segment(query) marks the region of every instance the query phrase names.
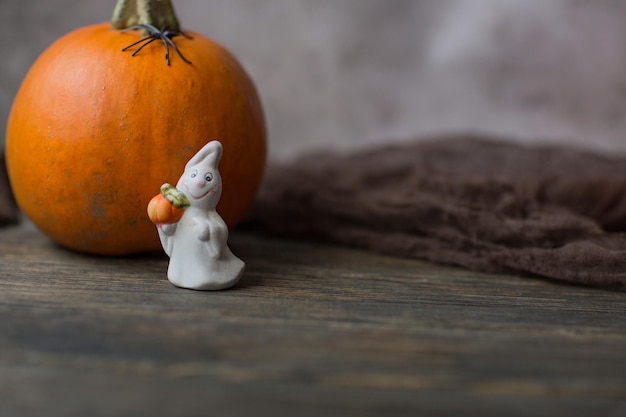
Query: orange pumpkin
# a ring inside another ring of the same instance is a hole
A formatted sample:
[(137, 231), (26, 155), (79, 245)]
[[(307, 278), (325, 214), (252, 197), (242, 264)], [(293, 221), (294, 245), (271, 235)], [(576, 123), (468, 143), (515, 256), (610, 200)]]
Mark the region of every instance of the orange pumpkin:
[(155, 224), (169, 224), (178, 222), (182, 217), (184, 213), (184, 208), (177, 208), (166, 199), (162, 194), (158, 194), (151, 199), (147, 208), (148, 218)]
[[(161, 40), (148, 44), (135, 56), (121, 50), (144, 36), (136, 31), (121, 32), (106, 23), (81, 28), (59, 39), (38, 58), (24, 80), (15, 99), (7, 125), (6, 144), (7, 167), (16, 200), (26, 214), (44, 233), (63, 246), (80, 251), (98, 254), (120, 255), (161, 249), (158, 236), (145, 211), (146, 205), (163, 182), (176, 182), (189, 158), (211, 139), (222, 141), (224, 153), (220, 166), (224, 189), (218, 211), (230, 227), (238, 222), (254, 199), (265, 166), (266, 148), (266, 131), (262, 107), (253, 83), (236, 59), (220, 45), (195, 32), (187, 32), (191, 37), (178, 36), (174, 39), (176, 47), (191, 63), (186, 63), (170, 45), (171, 66), (164, 61), (165, 48)], [(168, 3), (161, 0), (137, 0), (137, 4)]]

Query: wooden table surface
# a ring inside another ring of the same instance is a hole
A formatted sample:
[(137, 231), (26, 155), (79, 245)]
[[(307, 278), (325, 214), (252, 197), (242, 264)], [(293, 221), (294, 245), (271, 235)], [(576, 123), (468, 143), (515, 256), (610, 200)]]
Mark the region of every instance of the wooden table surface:
[(167, 257), (158, 255), (123, 258), (103, 258), (82, 255), (63, 250), (29, 227), (0, 228), (0, 416), (419, 416), (626, 416), (626, 293), (566, 285), (536, 278), (484, 274), (412, 260), (396, 259), (333, 246), (276, 239), (235, 231), (231, 237), (231, 249), (247, 262), (246, 274), (234, 289), (218, 292), (198, 292), (174, 288), (165, 278)]

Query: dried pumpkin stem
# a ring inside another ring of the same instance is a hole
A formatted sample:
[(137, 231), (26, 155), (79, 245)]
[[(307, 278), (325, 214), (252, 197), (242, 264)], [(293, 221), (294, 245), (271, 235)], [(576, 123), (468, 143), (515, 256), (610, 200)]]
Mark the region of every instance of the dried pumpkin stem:
[(164, 198), (171, 203), (174, 207), (179, 208), (184, 208), (189, 207), (190, 203), (188, 199), (184, 193), (173, 186), (167, 183), (166, 183), (161, 186), (160, 191)]
[(143, 33), (144, 38), (125, 47), (121, 51), (125, 51), (134, 46), (141, 44), (132, 54), (133, 57), (142, 50), (146, 45), (160, 39), (165, 49), (165, 57), (167, 65), (170, 66), (170, 56), (169, 52), (170, 46), (175, 50), (182, 60), (188, 64), (192, 64), (182, 53), (172, 38), (178, 36), (183, 36), (190, 39), (190, 37), (180, 30), (178, 21), (171, 0), (118, 0), (111, 20), (113, 28), (125, 32), (131, 30), (139, 30)]
[(149, 25), (158, 28), (166, 28), (172, 32), (180, 32), (180, 26), (173, 7), (171, 0), (118, 0), (114, 10), (111, 21), (113, 29), (126, 29), (134, 26), (143, 25)]

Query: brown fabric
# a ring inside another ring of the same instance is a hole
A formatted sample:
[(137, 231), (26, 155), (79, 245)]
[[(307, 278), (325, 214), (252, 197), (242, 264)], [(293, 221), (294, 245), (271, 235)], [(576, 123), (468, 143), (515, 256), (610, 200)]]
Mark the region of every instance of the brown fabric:
[(18, 210), (11, 192), (7, 176), (4, 153), (0, 151), (0, 226), (18, 223)]
[(613, 159), (567, 149), (524, 147), (501, 141), (467, 137), (454, 137), (384, 147), (349, 155), (320, 154), (307, 156), (289, 165), (274, 165), (269, 168), (257, 201), (245, 223), (248, 227), (283, 236), (316, 238), (397, 256), (417, 258), (461, 266), (480, 271), (534, 274), (574, 283), (621, 288), (626, 287), (626, 159)]

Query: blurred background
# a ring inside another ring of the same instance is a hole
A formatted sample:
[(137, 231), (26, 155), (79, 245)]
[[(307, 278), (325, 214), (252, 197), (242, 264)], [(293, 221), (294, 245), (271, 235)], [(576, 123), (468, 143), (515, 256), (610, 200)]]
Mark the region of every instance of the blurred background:
[[(265, 107), (270, 136), (270, 156), (274, 159), (289, 158), (304, 152), (330, 147), (344, 150), (364, 147), (386, 141), (403, 141), (436, 133), (475, 132), (501, 135), (503, 139), (535, 143), (553, 143), (611, 153), (626, 153), (626, 2), (617, 0), (236, 0), (175, 0), (174, 4), (184, 28), (192, 28), (216, 40), (236, 55), (255, 81)], [(3, 40), (0, 67), (0, 129), (4, 132), (11, 102), (24, 75), (37, 56), (55, 39), (80, 26), (109, 20), (115, 0), (0, 0), (0, 35)]]

